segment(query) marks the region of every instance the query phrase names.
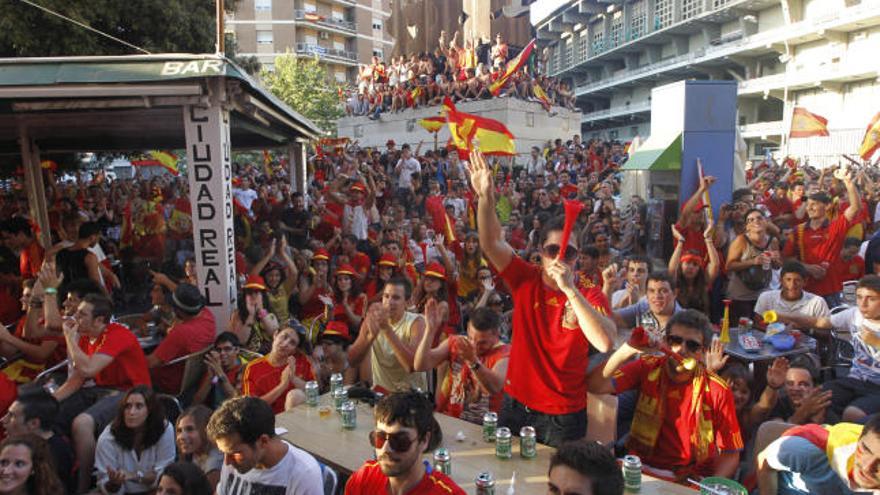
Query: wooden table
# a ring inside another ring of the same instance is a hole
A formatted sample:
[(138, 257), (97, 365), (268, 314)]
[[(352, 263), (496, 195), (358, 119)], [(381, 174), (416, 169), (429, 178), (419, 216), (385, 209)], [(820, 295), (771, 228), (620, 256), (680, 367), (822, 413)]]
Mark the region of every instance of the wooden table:
[[(522, 459), (519, 454), (519, 439), (515, 436), (512, 443), (513, 459), (502, 460), (495, 457), (494, 443), (483, 442), (480, 426), (441, 414), (435, 413), (443, 433), (442, 445), (450, 451), (452, 463), (452, 479), (468, 493), (472, 493), (474, 489), (474, 479), (480, 471), (491, 471), (497, 480), (496, 494), (505, 495), (512, 475), (516, 472), (516, 495), (547, 494), (548, 467), (553, 448), (538, 444), (538, 456), (533, 459)], [(340, 417), (334, 410), (328, 418), (319, 418), (318, 408), (299, 406), (293, 411), (282, 413), (276, 416), (276, 427), (287, 429), (282, 437), (298, 447), (309, 452), (321, 461), (346, 476), (360, 468), (366, 460), (374, 458), (374, 449), (369, 445), (368, 434), (375, 425), (372, 408), (362, 403), (357, 405), (357, 426), (355, 430), (346, 430), (341, 427)], [(696, 492), (685, 487), (653, 478), (643, 474), (640, 495), (694, 495)], [(320, 399), (320, 405), (330, 404), (329, 396), (325, 394)], [(467, 437), (461, 443), (455, 439), (460, 430)], [(432, 462), (432, 453), (428, 452), (424, 458)]]

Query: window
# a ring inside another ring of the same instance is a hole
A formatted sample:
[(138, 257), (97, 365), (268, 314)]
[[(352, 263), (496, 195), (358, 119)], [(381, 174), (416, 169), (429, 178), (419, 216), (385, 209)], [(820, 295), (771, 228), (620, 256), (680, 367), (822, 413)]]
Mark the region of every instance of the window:
[(608, 40), (609, 48), (615, 47), (621, 44), (623, 36), (623, 26), (624, 28), (622, 11), (616, 11), (613, 15), (610, 25), (609, 39)]
[(346, 82), (346, 76), (345, 72), (335, 72), (335, 79), (337, 82), (344, 83)]
[(375, 30), (381, 31), (383, 29), (383, 25), (382, 20), (374, 18), (372, 21), (372, 29)]
[(641, 0), (631, 4), (631, 21), (629, 29), (629, 41), (634, 40), (646, 35), (646, 0)]
[(345, 49), (345, 43), (338, 41), (334, 41), (333, 44), (333, 46), (335, 50), (344, 51)]
[(681, 8), (682, 12), (682, 20), (686, 20), (694, 17), (702, 12), (703, 8), (704, 2), (703, 0), (682, 0)]
[(673, 20), (673, 0), (657, 0), (655, 6), (655, 10), (654, 29), (657, 30), (664, 28), (672, 24)]
[(605, 51), (605, 42), (604, 24), (601, 22), (592, 24), (593, 32), (591, 48), (591, 54), (595, 55), (604, 51)]
[(303, 3), (303, 10), (306, 12), (316, 12), (316, 8), (315, 4), (307, 3)]
[(255, 12), (272, 12), (272, 0), (255, 0)]
[(273, 44), (273, 32), (270, 30), (265, 30), (263, 31), (256, 31), (256, 40), (257, 44)]
[(316, 36), (314, 35), (306, 35), (305, 38), (307, 44), (310, 45), (317, 45), (318, 41)]

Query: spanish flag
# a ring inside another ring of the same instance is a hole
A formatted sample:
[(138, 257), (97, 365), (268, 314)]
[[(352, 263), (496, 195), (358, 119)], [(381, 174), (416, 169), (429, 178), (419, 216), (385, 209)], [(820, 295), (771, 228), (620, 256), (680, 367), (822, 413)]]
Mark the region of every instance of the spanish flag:
[(790, 138), (803, 138), (817, 136), (828, 136), (827, 124), (828, 122), (826, 118), (810, 112), (802, 107), (795, 107), (793, 113), (790, 131)]
[(533, 91), (535, 96), (540, 102), (546, 111), (550, 112), (552, 105), (547, 95), (543, 90), (539, 83), (536, 82), (533, 87)]
[(131, 162), (133, 166), (160, 166), (168, 170), (171, 174), (176, 176), (179, 175), (178, 161), (178, 157), (169, 151), (150, 150), (145, 158), (138, 160), (132, 160)]
[(325, 16), (320, 15), (314, 12), (306, 12), (304, 16), (305, 21), (318, 22), (326, 20)]
[(859, 154), (862, 159), (866, 161), (870, 160), (872, 156), (879, 147), (880, 149), (880, 113), (877, 113), (868, 125), (863, 140), (859, 149)]
[(419, 125), (429, 132), (437, 132), (446, 124), (446, 119), (442, 116), (435, 116), (421, 119), (418, 121)]
[(497, 96), (512, 75), (519, 71), (528, 59), (537, 41), (533, 38), (520, 53), (515, 58), (508, 61), (503, 74), (491, 84), (489, 89), (493, 96)]
[(273, 171), (271, 166), (272, 162), (272, 158), (270, 153), (267, 149), (262, 151), (263, 159), (263, 166), (265, 174), (269, 177), (273, 177)]
[(515, 148), (514, 137), (506, 127), (501, 122), (483, 117), (458, 111), (451, 100), (447, 96), (444, 100), (443, 106), (452, 139), (462, 160), (467, 160), (472, 149), (472, 143), (474, 139), (478, 140), (478, 146), (485, 155), (515, 155)]
[(53, 171), (57, 171), (58, 165), (55, 161), (51, 160), (42, 160), (41, 163), (41, 168)]

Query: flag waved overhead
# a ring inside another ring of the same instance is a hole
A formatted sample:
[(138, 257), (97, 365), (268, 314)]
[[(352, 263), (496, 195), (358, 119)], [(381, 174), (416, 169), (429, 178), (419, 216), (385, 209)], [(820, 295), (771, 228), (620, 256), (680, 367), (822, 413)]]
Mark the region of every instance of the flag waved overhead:
[(446, 121), (449, 127), (452, 141), (459, 153), (459, 157), (463, 160), (467, 160), (470, 152), (473, 148), (473, 141), (477, 140), (479, 148), (485, 155), (515, 155), (515, 138), (505, 125), (496, 120), (458, 111), (451, 100), (447, 97), (443, 104), (443, 110), (446, 115)]

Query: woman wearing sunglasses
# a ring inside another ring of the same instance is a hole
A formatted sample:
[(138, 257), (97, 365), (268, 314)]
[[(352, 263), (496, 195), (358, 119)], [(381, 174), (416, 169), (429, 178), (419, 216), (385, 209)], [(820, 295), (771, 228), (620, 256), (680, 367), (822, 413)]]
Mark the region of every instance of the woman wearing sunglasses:
[(561, 246), (565, 225), (561, 216), (549, 219), (535, 238), (535, 245), (541, 256), (540, 266), (536, 266), (519, 257), (504, 239), (501, 224), (496, 212), (496, 189), (492, 172), (481, 153), (473, 152), (469, 167), (472, 184), (478, 198), (477, 222), (480, 245), (484, 254), (510, 288), (513, 301), (513, 333), (505, 396), (498, 424), (518, 431), (523, 425), (535, 426), (538, 441), (555, 447), (567, 440), (582, 438), (585, 434), (587, 417), (584, 398), (587, 391), (587, 379), (583, 372), (589, 364), (590, 346), (603, 353), (611, 348), (616, 331), (614, 323), (604, 315), (610, 314), (607, 300), (597, 287), (588, 288), (575, 279), (574, 266), (578, 256), (577, 235), (570, 236), (564, 253)]
[(421, 455), (439, 446), (442, 439), (441, 429), (433, 415), (433, 404), (424, 394), (415, 391), (391, 393), (382, 399), (375, 408), (375, 429), (369, 433), (369, 442), (375, 450), (375, 460), (368, 461), (350, 477), (345, 489), (345, 495), (373, 495), (381, 493), (396, 495), (415, 493), (422, 495), (465, 495), (464, 491), (442, 472), (432, 469), (426, 461), (421, 463)]

